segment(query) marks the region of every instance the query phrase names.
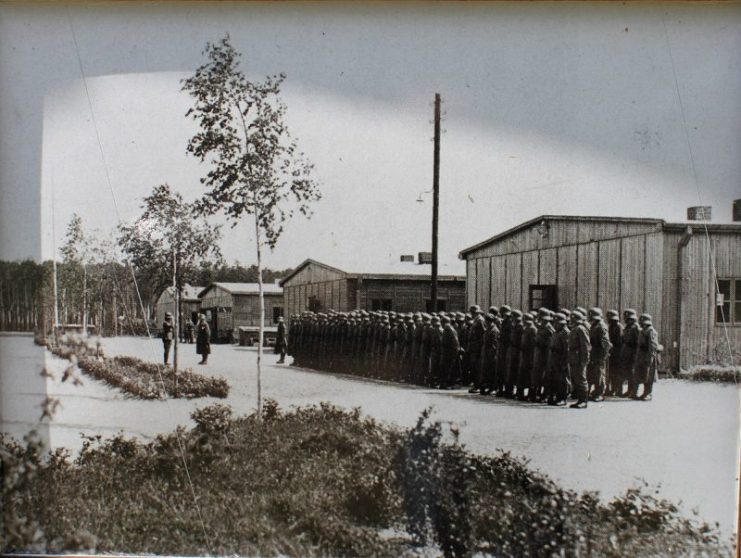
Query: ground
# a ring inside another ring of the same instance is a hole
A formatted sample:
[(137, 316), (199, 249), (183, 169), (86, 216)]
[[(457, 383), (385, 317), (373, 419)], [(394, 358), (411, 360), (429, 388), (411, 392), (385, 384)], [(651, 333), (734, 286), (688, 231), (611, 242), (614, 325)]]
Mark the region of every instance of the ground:
[[(609, 401), (580, 410), (517, 403), (471, 395), (462, 390), (445, 392), (324, 373), (275, 364), (277, 357), (268, 351), (263, 360), (263, 394), (285, 407), (329, 401), (348, 408), (358, 406), (367, 414), (396, 425), (411, 426), (424, 408), (434, 406), (436, 418), (459, 425), (463, 442), (472, 451), (489, 455), (502, 449), (529, 458), (532, 465), (571, 488), (598, 491), (607, 498), (643, 482), (659, 487), (660, 496), (683, 503), (682, 510), (689, 515), (694, 508), (705, 521), (718, 521), (724, 533), (731, 534), (735, 529), (739, 444), (739, 391), (736, 386), (668, 380), (657, 383), (653, 402)], [(131, 399), (86, 376), (82, 387), (59, 383), (66, 363), (36, 348), (29, 337), (0, 336), (0, 369), (3, 375), (0, 408), (4, 431), (18, 434), (39, 420), (44, 393), (59, 398), (61, 404), (51, 424), (42, 429), (42, 436), (52, 446), (79, 447), (79, 431), (109, 435), (120, 430), (146, 439), (181, 424), (190, 426), (190, 411), (214, 403), (215, 399), (144, 401)], [(180, 363), (201, 373), (224, 376), (232, 386), (227, 402), (238, 415), (252, 412), (256, 405), (256, 349), (216, 344), (207, 366), (198, 366), (194, 345), (181, 345)], [(161, 341), (127, 337), (104, 339), (106, 355), (126, 354), (157, 362), (161, 357)], [(47, 379), (37, 373), (45, 364), (56, 379)]]

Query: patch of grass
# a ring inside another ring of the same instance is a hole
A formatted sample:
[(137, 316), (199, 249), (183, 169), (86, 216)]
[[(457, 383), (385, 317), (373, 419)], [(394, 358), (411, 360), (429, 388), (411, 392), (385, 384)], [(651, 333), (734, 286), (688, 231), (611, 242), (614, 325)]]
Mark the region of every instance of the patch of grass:
[[(594, 494), (568, 491), (506, 453), (489, 458), (468, 453), (456, 437), (425, 413), (414, 428), (404, 431), (384, 426), (356, 410), (348, 411), (326, 404), (282, 412), (274, 402), (267, 402), (262, 416), (233, 417), (229, 406), (213, 405), (192, 414), (196, 426), (143, 443), (117, 436), (110, 439), (86, 438), (79, 456), (73, 459), (63, 450), (44, 457), (32, 439), (21, 443), (0, 439), (5, 479), (2, 495), (4, 541), (0, 547), (6, 551), (82, 551), (201, 555), (322, 556), (412, 556), (426, 551), (447, 556), (469, 556), (479, 551), (499, 556), (636, 556), (727, 555), (731, 549), (710, 526), (682, 518), (674, 505), (637, 488), (605, 504)], [(188, 484), (181, 447), (193, 486)]]
[(58, 343), (48, 343), (47, 348), (57, 356), (69, 360), (85, 373), (109, 385), (120, 389), (132, 397), (143, 399), (162, 399), (166, 397), (181, 398), (211, 397), (226, 398), (230, 389), (226, 380), (222, 378), (205, 376), (194, 372), (190, 369), (179, 370), (176, 377), (173, 369), (161, 364), (150, 363), (134, 357), (118, 356), (111, 358), (104, 358), (100, 342), (75, 336), (66, 335), (61, 337)]

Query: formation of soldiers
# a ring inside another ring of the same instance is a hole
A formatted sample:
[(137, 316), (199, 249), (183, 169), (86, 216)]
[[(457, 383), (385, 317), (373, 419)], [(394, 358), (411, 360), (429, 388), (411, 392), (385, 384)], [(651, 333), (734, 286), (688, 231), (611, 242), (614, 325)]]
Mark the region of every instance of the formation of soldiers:
[(290, 317), (288, 351), (294, 358), (295, 365), (322, 370), (447, 389), (457, 386), (470, 387), (469, 392), (558, 406), (566, 405), (569, 398), (575, 399), (572, 408), (586, 408), (588, 400), (603, 401), (607, 395), (650, 401), (661, 349), (651, 316), (628, 309), (623, 312), (622, 321), (617, 310), (609, 310), (604, 316), (600, 308), (581, 308), (525, 312), (508, 306), (490, 307), (487, 314), (474, 304), (468, 312), (406, 313), (356, 310), (351, 312), (305, 313)]

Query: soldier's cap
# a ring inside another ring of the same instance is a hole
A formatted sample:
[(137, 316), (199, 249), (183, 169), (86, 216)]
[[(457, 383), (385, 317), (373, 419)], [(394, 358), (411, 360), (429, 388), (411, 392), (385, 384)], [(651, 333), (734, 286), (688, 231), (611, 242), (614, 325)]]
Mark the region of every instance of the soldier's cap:
[(649, 314), (645, 313), (640, 316), (640, 321), (644, 323), (647, 322), (651, 322), (652, 320), (652, 316)]
[(561, 308), (559, 311), (559, 313), (561, 313), (568, 317), (570, 316), (571, 312), (569, 309), (565, 308)]
[(408, 317), (407, 317), (405, 321), (409, 324), (413, 324), (414, 322), (414, 318), (410, 316)]
[(488, 313), (484, 315), (485, 319), (485, 320), (489, 322), (493, 322), (496, 318), (496, 316), (492, 313)]
[(282, 317), (278, 317), (278, 322), (283, 322), (284, 320), (285, 319), (281, 316)]
[(583, 321), (586, 317), (582, 312), (577, 309), (573, 311), (572, 311), (570, 316), (572, 320), (577, 321)]
[(623, 315), (626, 316), (630, 315), (637, 316), (637, 313), (635, 309), (629, 308), (630, 309), (626, 309), (623, 311)]
[(611, 309), (606, 312), (606, 316), (609, 318), (615, 317), (619, 317), (619, 314), (617, 310)]
[(578, 306), (574, 308), (578, 311), (582, 314), (582, 316), (586, 317), (587, 315), (587, 310), (583, 307)]
[(543, 314), (545, 315), (540, 316), (540, 320), (543, 321), (553, 321), (553, 313), (549, 312), (548, 314)]
[(422, 313), (418, 312), (417, 312), (413, 314), (414, 319), (421, 319), (422, 317)]
[(443, 316), (441, 320), (441, 323), (444, 324), (450, 324), (451, 322), (450, 318), (447, 316)]
[(559, 312), (555, 314), (555, 322), (558, 323), (566, 324), (567, 323), (567, 319), (566, 315), (560, 312)]
[(498, 316), (499, 314), (499, 309), (495, 306), (490, 306), (489, 309), (489, 313), (495, 316)]
[(464, 320), (466, 319), (466, 315), (464, 312), (460, 312), (460, 311), (456, 313), (458, 320)]
[(469, 311), (471, 314), (478, 313), (482, 313), (481, 309), (479, 305), (472, 305), (471, 307), (470, 305)]
[(540, 307), (537, 312), (538, 314), (538, 316), (547, 316), (551, 314), (550, 310), (545, 307)]
[(424, 313), (423, 316), (422, 315), (424, 321), (429, 321), (433, 318), (432, 317), (430, 314), (426, 313)]
[(524, 315), (523, 314), (519, 309), (514, 309), (516, 310), (512, 310), (511, 313), (514, 317), (520, 318)]
[(166, 312), (165, 315), (165, 317), (171, 317), (174, 315), (170, 312)]
[(436, 316), (435, 315), (432, 319), (432, 323), (435, 324), (440, 324), (440, 318)]
[(528, 323), (532, 323), (534, 320), (533, 316), (529, 313), (525, 313), (524, 315), (523, 313), (523, 321)]
[(507, 314), (511, 313), (511, 309), (510, 306), (506, 305), (502, 305), (500, 308), (500, 313), (503, 314)]

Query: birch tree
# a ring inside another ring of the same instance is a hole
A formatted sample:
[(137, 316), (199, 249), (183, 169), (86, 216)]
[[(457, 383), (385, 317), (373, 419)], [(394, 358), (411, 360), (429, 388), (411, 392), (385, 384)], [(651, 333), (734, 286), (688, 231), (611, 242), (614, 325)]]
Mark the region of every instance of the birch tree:
[(298, 148), (286, 125), (286, 106), (279, 97), (285, 74), (269, 76), (262, 81), (249, 81), (239, 66), (241, 55), (233, 48), (228, 35), (216, 43), (208, 43), (203, 53), (207, 60), (190, 78), (184, 80), (182, 89), (192, 97), (193, 105), (185, 114), (198, 124), (199, 130), (188, 142), (186, 151), (210, 169), (200, 182), (208, 189), (197, 204), (199, 212), (209, 214), (222, 213), (235, 225), (247, 215), (252, 218), (258, 273), (260, 312), (259, 340), (257, 359), (257, 417), (262, 414), (261, 386), (261, 364), (264, 333), (264, 306), (262, 264), (263, 248), (274, 249), (286, 223), (297, 212), (309, 216), (309, 203), (320, 198), (319, 188), (312, 176), (313, 166)]

